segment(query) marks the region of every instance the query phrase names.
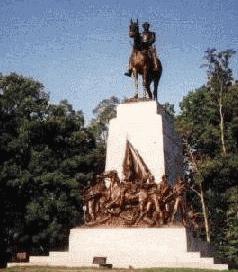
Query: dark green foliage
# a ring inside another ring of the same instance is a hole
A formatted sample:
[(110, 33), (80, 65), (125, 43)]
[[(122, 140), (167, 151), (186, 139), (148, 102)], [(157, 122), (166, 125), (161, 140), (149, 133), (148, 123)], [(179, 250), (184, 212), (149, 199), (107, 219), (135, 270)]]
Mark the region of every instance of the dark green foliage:
[[(67, 240), (69, 228), (82, 223), (82, 199), (80, 193), (80, 188), (87, 184), (94, 174), (102, 171), (104, 167), (103, 154), (97, 145), (93, 133), (84, 126), (84, 118), (81, 111), (75, 111), (66, 100), (57, 105), (50, 104), (48, 95), (44, 90), (42, 84), (32, 79), (22, 77), (16, 74), (12, 74), (8, 76), (0, 76), (0, 197), (1, 201), (0, 210), (1, 217), (0, 246), (0, 252), (10, 255), (17, 251), (22, 250), (37, 254), (46, 254), (51, 249), (61, 249), (67, 246)], [(0, 256), (2, 261), (6, 256)]]
[(169, 104), (171, 103), (166, 102), (163, 106), (166, 112), (172, 117), (176, 116), (175, 115), (174, 104)]
[(232, 187), (227, 191), (227, 200), (228, 204), (227, 215), (227, 222), (226, 239), (226, 243), (224, 246), (223, 252), (224, 252), (226, 257), (231, 260), (232, 264), (238, 264), (238, 187), (237, 185)]
[[(190, 146), (199, 171), (192, 171), (191, 180), (195, 187), (197, 183), (202, 183), (202, 187), (205, 193), (205, 200), (207, 204), (209, 221), (211, 236), (211, 243), (216, 246), (218, 256), (234, 265), (238, 265), (238, 238), (237, 234), (238, 226), (238, 147), (238, 84), (232, 82), (232, 71), (229, 67), (229, 59), (235, 52), (231, 50), (220, 52), (213, 49), (207, 51), (205, 57), (207, 61), (208, 73), (208, 80), (207, 84), (196, 90), (188, 94), (183, 100), (181, 104), (181, 112), (176, 121), (177, 127), (184, 140)], [(190, 159), (188, 156), (186, 161), (187, 165), (186, 170), (191, 169)]]
[(92, 157), (89, 153), (89, 157), (91, 158), (93, 164), (97, 164), (95, 166), (98, 172), (102, 172), (104, 169), (106, 157), (106, 143), (108, 135), (109, 123), (111, 119), (116, 117), (116, 107), (119, 103), (120, 102), (118, 98), (113, 96), (111, 97), (103, 100), (97, 105), (93, 111), (94, 116), (95, 116), (91, 121), (88, 127), (89, 131), (93, 134), (96, 140), (96, 148)]
[(91, 122), (89, 127), (95, 136), (98, 142), (105, 146), (108, 134), (108, 126), (109, 122), (111, 119), (116, 117), (116, 107), (119, 103), (120, 102), (118, 98), (113, 96), (108, 99), (105, 99), (100, 102), (93, 111), (95, 117)]
[(216, 110), (216, 105), (211, 102), (211, 97), (208, 89), (204, 86), (194, 92), (191, 92), (185, 97), (180, 105), (181, 109), (181, 114), (177, 117), (177, 121), (179, 132), (190, 141), (189, 142), (193, 148), (204, 153), (213, 154), (216, 152), (216, 149), (219, 144), (219, 127), (218, 114)]

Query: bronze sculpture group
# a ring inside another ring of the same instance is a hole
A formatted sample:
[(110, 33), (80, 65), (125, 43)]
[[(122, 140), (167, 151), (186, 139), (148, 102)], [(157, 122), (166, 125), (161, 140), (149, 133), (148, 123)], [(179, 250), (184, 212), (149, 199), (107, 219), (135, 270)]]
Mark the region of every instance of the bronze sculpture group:
[[(117, 171), (112, 170), (96, 177), (95, 184), (84, 190), (85, 222), (85, 226), (98, 226), (129, 227), (157, 227), (168, 224), (181, 223), (187, 226), (197, 224), (196, 222), (191, 222), (193, 214), (191, 214), (191, 210), (188, 212), (186, 208), (185, 194), (188, 188), (186, 182), (178, 176), (173, 186), (168, 183), (168, 177), (164, 175), (161, 182), (157, 184), (155, 181), (154, 176), (150, 175), (142, 180), (129, 180), (125, 176), (122, 181), (119, 179)], [(110, 182), (106, 187), (106, 180)]]
[(85, 188), (83, 192), (85, 212), (85, 226), (92, 226), (135, 227), (144, 227), (153, 226), (157, 227), (169, 224), (180, 223), (193, 228), (198, 228), (197, 216), (190, 207), (189, 211), (186, 201), (186, 193), (189, 188), (187, 184), (182, 178), (178, 177), (172, 186), (168, 181), (168, 177), (164, 175), (160, 183), (156, 183), (155, 179), (149, 170), (143, 159), (129, 141), (127, 141), (123, 166), (123, 176), (122, 180), (115, 169), (97, 176), (89, 187)]
[[(129, 60), (129, 70), (125, 75), (129, 76), (133, 75), (135, 79), (136, 93), (134, 98), (138, 98), (138, 75), (142, 75), (144, 95), (143, 95), (146, 99), (146, 92), (149, 99), (157, 100), (157, 91), (159, 82), (162, 72), (162, 66), (160, 61), (156, 55), (156, 47), (152, 44), (154, 44), (156, 40), (156, 36), (155, 32), (149, 31), (150, 25), (147, 21), (142, 25), (143, 29), (143, 33), (140, 33), (138, 19), (135, 23), (131, 18), (129, 29), (129, 37), (134, 39), (134, 41), (132, 53)], [(153, 95), (150, 89), (150, 85), (153, 81), (154, 85)]]

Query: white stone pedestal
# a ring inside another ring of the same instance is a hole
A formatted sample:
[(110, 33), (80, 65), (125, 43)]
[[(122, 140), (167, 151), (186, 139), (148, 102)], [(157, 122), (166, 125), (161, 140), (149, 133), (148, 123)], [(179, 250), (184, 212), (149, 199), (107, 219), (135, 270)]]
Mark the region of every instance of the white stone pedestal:
[(182, 174), (182, 154), (181, 143), (174, 129), (173, 121), (169, 115), (165, 113), (161, 106), (154, 101), (146, 101), (142, 102), (128, 103), (118, 105), (117, 110), (117, 117), (111, 120), (109, 126), (109, 134), (107, 143), (106, 170), (117, 170), (121, 179), (123, 171), (122, 166), (125, 154), (127, 139), (139, 153), (145, 162), (151, 172), (155, 177), (157, 183), (161, 181), (161, 177), (165, 174), (169, 175), (170, 182), (173, 182), (176, 177)]
[[(182, 228), (116, 228), (112, 229), (108, 228), (79, 228), (71, 229), (69, 239), (69, 248), (67, 252), (50, 252), (49, 257), (30, 257), (30, 263), (27, 265), (41, 265), (56, 266), (79, 267), (85, 266), (88, 267), (93, 266), (92, 262), (94, 257), (107, 257), (107, 263), (119, 268), (127, 268), (131, 266), (135, 268), (158, 267), (173, 267), (196, 268), (216, 269), (221, 270), (228, 269), (228, 266), (224, 264), (214, 264), (213, 258), (201, 258), (200, 252), (188, 252), (187, 245), (187, 240), (186, 229)], [(18, 265), (9, 263), (8, 266)]]

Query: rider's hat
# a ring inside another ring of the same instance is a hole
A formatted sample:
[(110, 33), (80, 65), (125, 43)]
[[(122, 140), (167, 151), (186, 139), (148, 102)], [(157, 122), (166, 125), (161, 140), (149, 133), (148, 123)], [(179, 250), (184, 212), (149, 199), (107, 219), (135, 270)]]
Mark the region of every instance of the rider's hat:
[(149, 28), (150, 26), (151, 25), (147, 22), (144, 22), (142, 25), (143, 28)]

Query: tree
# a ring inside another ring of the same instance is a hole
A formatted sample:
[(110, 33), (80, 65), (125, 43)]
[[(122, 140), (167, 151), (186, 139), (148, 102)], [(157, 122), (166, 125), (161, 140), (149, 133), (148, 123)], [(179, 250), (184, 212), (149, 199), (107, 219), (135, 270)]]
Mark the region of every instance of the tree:
[(29, 140), (29, 129), (32, 124), (42, 119), (48, 103), (48, 95), (43, 90), (43, 85), (36, 81), (13, 74), (7, 76), (0, 75), (0, 155), (0, 192), (1, 204), (0, 208), (1, 216), (1, 231), (0, 236), (1, 246), (0, 251), (3, 255), (0, 259), (5, 261), (7, 256), (13, 249), (13, 241), (23, 229), (23, 220), (24, 208), (27, 201), (26, 197), (22, 192), (25, 185), (31, 180), (31, 176), (27, 168), (31, 155)]
[(163, 105), (163, 107), (168, 114), (174, 118), (175, 115), (174, 104), (171, 104), (167, 102)]
[[(230, 216), (235, 214), (234, 203), (230, 201), (236, 199), (238, 171), (238, 159), (237, 155), (238, 147), (237, 121), (238, 107), (238, 88), (237, 84), (232, 82), (232, 72), (229, 66), (229, 61), (232, 54), (228, 51), (218, 52), (216, 50), (206, 51), (206, 59), (211, 61), (208, 71), (209, 76), (208, 81), (204, 86), (188, 94), (183, 100), (181, 104), (181, 113), (177, 116), (176, 121), (177, 128), (184, 141), (185, 162), (185, 166), (187, 177), (190, 181), (194, 191), (199, 198), (194, 198), (199, 200), (204, 217), (206, 229), (206, 236), (216, 248), (219, 257), (226, 257), (226, 260), (234, 262), (236, 251), (235, 246), (237, 242), (235, 232), (237, 228), (237, 221)], [(228, 237), (233, 237), (233, 242), (230, 241)]]
[[(92, 152), (95, 147), (95, 141), (92, 135), (84, 127), (84, 120), (82, 112), (73, 110), (72, 106), (67, 101), (63, 101), (58, 105), (49, 105), (47, 113), (43, 122), (32, 128), (30, 136), (31, 136), (32, 149), (31, 152), (32, 158), (28, 166), (29, 171), (32, 175), (32, 181), (31, 186), (32, 194), (26, 206), (25, 221), (25, 235), (21, 237), (19, 242), (36, 254), (46, 254), (51, 249), (58, 249), (66, 244), (69, 227), (82, 223), (82, 201), (79, 190), (79, 185), (86, 185), (88, 180), (92, 179), (94, 167), (93, 168)], [(80, 172), (80, 179), (78, 177)]]
[(201, 110), (200, 105), (206, 105), (206, 94), (205, 96), (206, 89), (202, 88), (195, 93), (190, 93), (183, 101), (180, 106), (182, 110), (181, 115), (177, 117), (176, 122), (177, 129), (181, 136), (183, 141), (183, 145), (185, 160), (185, 171), (187, 180), (189, 180), (191, 187), (192, 191), (197, 195), (201, 204), (201, 208), (204, 219), (204, 223), (206, 232), (206, 238), (207, 242), (210, 242), (210, 229), (209, 224), (207, 207), (205, 199), (204, 190), (204, 179), (201, 173), (200, 168), (201, 163), (203, 160), (202, 154), (203, 154), (202, 150), (208, 150), (212, 143), (208, 143), (207, 141), (203, 142), (201, 140), (205, 138), (208, 131), (203, 130), (203, 127), (201, 127), (201, 122), (203, 117), (200, 113)]
[[(24, 250), (36, 254), (46, 254), (51, 249), (59, 249), (66, 246), (69, 228), (82, 223), (83, 215), (80, 188), (88, 184), (95, 174), (102, 171), (104, 164), (99, 156), (95, 138), (92, 132), (84, 126), (84, 117), (81, 111), (75, 111), (72, 106), (65, 100), (58, 104), (49, 104), (49, 97), (42, 84), (32, 79), (15, 74), (11, 74), (7, 76), (0, 75), (0, 191), (1, 203), (0, 210), (1, 214), (0, 251), (11, 254), (19, 250)], [(1, 259), (6, 259), (6, 254)]]
[(235, 54), (235, 50), (228, 50), (219, 52), (215, 49), (208, 49), (205, 53), (205, 58), (208, 63), (204, 65), (207, 67), (208, 81), (209, 90), (211, 91), (215, 101), (218, 103), (219, 114), (220, 120), (219, 124), (220, 130), (220, 137), (222, 148), (223, 155), (227, 155), (227, 149), (225, 141), (224, 115), (223, 106), (224, 98), (233, 79), (232, 75), (232, 71), (229, 66), (229, 62), (231, 57)]
[(103, 144), (104, 145), (105, 145), (108, 135), (108, 128), (109, 122), (111, 119), (116, 117), (116, 107), (119, 103), (120, 102), (118, 98), (113, 96), (111, 97), (103, 100), (97, 105), (93, 111), (93, 114), (96, 116), (92, 120), (89, 127), (94, 134), (98, 142)]
[(112, 96), (112, 97), (103, 100), (97, 105), (93, 111), (93, 113), (95, 116), (91, 121), (88, 127), (89, 131), (93, 134), (96, 140), (96, 144), (95, 155), (97, 159), (98, 163), (99, 161), (101, 162), (99, 167), (102, 173), (104, 171), (106, 158), (106, 143), (108, 136), (109, 122), (111, 119), (116, 117), (116, 108), (119, 103), (119, 99), (116, 97)]

